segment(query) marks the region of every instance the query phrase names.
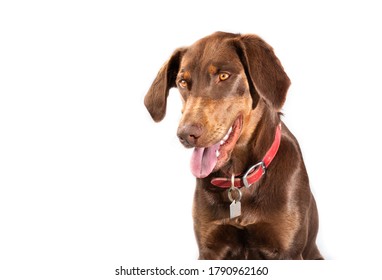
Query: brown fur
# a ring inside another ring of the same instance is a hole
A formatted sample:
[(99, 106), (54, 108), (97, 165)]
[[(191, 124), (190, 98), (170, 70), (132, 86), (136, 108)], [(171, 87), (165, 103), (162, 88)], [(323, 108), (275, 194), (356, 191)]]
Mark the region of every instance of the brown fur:
[[(161, 121), (165, 115), (167, 96), (170, 88), (178, 86), (183, 102), (182, 116), (178, 129), (178, 135), (182, 143), (187, 147), (209, 147), (222, 139), (238, 116), (242, 116), (242, 129), (239, 138), (231, 151), (227, 151), (227, 160), (218, 164), (209, 177), (197, 179), (193, 212), (195, 233), (199, 249), (199, 259), (323, 259), (315, 243), (318, 227), (318, 215), (315, 201), (309, 187), (309, 181), (298, 142), (280, 119), (280, 110), (284, 104), (290, 81), (278, 59), (269, 45), (256, 35), (245, 35), (217, 32), (198, 41), (190, 47), (177, 49), (160, 70), (145, 98), (145, 105), (155, 121)], [(214, 186), (210, 184), (212, 177), (228, 177), (232, 174), (243, 174), (248, 168), (261, 160), (272, 144), (275, 134), (276, 126), (282, 122), (282, 136), (279, 151), (262, 178), (248, 189), (242, 188), (242, 216), (229, 220), (229, 201), (226, 190)], [(229, 73), (229, 78), (225, 80), (226, 76), (218, 76), (222, 73)]]

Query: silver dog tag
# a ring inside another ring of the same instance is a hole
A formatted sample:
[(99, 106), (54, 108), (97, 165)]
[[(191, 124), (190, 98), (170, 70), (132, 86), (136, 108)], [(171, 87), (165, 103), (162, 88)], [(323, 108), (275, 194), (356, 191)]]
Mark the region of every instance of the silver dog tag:
[[(236, 218), (237, 217), (241, 215), (241, 203), (240, 201), (242, 197), (242, 194), (239, 188), (235, 187), (234, 182), (235, 182), (235, 178), (234, 174), (232, 174), (231, 179), (231, 187), (228, 191), (228, 197), (231, 202), (230, 207), (230, 219)], [(236, 190), (238, 197), (234, 199), (232, 196), (232, 192)]]
[(231, 204), (230, 205), (230, 219), (232, 219), (241, 215), (241, 202), (239, 201), (233, 200)]

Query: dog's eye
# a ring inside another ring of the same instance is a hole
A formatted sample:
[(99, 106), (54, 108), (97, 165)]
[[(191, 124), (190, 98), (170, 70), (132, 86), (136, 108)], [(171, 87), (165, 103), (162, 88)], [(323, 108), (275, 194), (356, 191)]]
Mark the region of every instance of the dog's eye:
[(228, 79), (230, 76), (228, 73), (220, 73), (219, 75), (219, 79), (220, 81), (224, 81)]
[(187, 81), (183, 79), (178, 82), (180, 83), (178, 83), (181, 88), (186, 88), (187, 86)]

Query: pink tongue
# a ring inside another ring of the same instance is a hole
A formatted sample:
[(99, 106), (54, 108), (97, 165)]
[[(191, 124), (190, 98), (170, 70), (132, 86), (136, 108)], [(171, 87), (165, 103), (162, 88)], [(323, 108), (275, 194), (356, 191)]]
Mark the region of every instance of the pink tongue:
[(220, 147), (220, 143), (219, 143), (207, 148), (195, 148), (192, 155), (191, 160), (191, 171), (194, 176), (198, 178), (205, 178), (211, 173), (215, 166), (217, 162), (216, 152), (219, 148)]

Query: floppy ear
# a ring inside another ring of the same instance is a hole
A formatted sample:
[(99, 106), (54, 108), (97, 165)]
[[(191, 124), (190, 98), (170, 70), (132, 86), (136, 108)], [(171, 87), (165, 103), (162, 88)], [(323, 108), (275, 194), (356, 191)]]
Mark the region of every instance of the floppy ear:
[(243, 35), (238, 38), (236, 45), (237, 52), (244, 67), (253, 100), (253, 108), (255, 108), (259, 98), (258, 94), (265, 99), (269, 105), (273, 106), (278, 112), (282, 107), (286, 98), (287, 91), (290, 85), (290, 81), (279, 60), (274, 53), (272, 47), (256, 35)]
[(186, 50), (185, 48), (176, 49), (170, 58), (162, 67), (159, 71), (144, 99), (144, 103), (146, 107), (153, 119), (157, 122), (161, 121), (165, 117), (166, 109), (167, 97), (171, 88), (176, 86), (176, 79), (179, 69), (180, 62), (182, 57)]

